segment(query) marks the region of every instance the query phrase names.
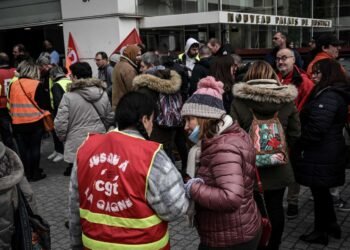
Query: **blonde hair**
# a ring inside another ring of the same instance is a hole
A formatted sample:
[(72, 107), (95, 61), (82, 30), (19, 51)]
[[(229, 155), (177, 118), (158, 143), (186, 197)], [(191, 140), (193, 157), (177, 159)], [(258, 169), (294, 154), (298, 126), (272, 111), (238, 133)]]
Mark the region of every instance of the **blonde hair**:
[(244, 77), (243, 81), (248, 82), (246, 81), (257, 79), (273, 79), (279, 82), (278, 76), (277, 75), (274, 70), (269, 63), (260, 60), (255, 62), (250, 66), (250, 67)]
[(17, 70), (17, 71), (19, 75), (18, 77), (21, 78), (28, 78), (38, 80), (40, 79), (40, 71), (39, 67), (35, 64), (27, 61), (23, 61), (18, 65)]

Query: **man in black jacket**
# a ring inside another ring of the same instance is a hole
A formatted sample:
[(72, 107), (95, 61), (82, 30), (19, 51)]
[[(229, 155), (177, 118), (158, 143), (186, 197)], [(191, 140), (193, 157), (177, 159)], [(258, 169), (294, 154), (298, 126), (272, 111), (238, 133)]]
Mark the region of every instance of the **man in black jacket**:
[(200, 60), (196, 62), (192, 72), (192, 75), (190, 79), (189, 94), (190, 97), (197, 89), (197, 84), (199, 80), (209, 75), (209, 71), (211, 59), (211, 51), (208, 46), (204, 45), (199, 48), (199, 54)]

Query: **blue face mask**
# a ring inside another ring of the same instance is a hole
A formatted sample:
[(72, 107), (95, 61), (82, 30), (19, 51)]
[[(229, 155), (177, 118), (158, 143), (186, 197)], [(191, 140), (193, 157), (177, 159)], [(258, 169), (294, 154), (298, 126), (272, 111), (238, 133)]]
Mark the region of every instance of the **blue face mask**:
[(198, 124), (188, 137), (190, 141), (196, 144), (199, 140), (199, 135), (200, 129), (199, 131), (199, 126)]

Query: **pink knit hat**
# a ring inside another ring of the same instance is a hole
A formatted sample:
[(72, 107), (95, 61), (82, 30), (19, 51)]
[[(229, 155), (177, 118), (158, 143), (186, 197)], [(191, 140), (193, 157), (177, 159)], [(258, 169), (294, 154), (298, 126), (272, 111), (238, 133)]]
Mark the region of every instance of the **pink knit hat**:
[(222, 96), (224, 92), (223, 88), (224, 84), (220, 81), (216, 81), (214, 77), (209, 76), (202, 79), (198, 82), (198, 87), (197, 91), (193, 93), (193, 94), (185, 103), (182, 108), (181, 113), (182, 116), (193, 116), (207, 118), (215, 118), (220, 119), (226, 112), (223, 105)]

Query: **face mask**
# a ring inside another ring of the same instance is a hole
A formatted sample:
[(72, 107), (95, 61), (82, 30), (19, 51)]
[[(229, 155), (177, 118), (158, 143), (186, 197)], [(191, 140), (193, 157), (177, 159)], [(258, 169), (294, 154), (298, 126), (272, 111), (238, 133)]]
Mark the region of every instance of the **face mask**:
[(198, 124), (188, 137), (191, 142), (196, 143), (199, 141), (199, 135), (200, 129), (199, 131), (199, 126)]

